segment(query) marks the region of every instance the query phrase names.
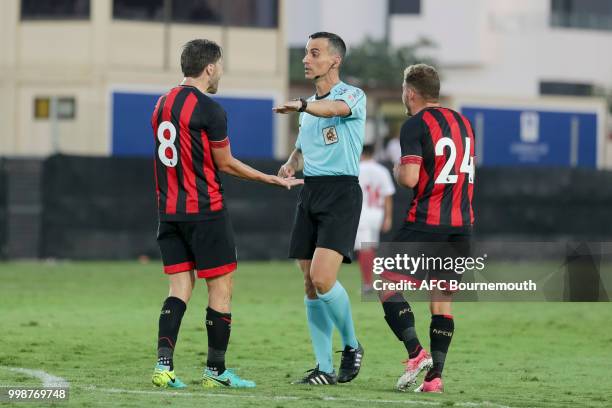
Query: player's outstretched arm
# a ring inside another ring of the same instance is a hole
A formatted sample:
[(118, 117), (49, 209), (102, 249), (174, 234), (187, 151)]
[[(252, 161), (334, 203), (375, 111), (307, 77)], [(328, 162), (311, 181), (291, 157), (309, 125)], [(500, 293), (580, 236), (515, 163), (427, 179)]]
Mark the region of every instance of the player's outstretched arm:
[(213, 160), (218, 169), (223, 172), (228, 174), (248, 180), (257, 181), (269, 184), (281, 186), (290, 189), (294, 186), (303, 184), (303, 179), (297, 179), (293, 177), (287, 178), (280, 177), (263, 173), (243, 163), (232, 156), (230, 146), (228, 145), (221, 148), (213, 148), (212, 151)]
[[(345, 101), (338, 100), (321, 100), (317, 101), (307, 101), (304, 112), (308, 113), (314, 116), (321, 117), (334, 117), (338, 116), (345, 117), (351, 115), (351, 110)], [(293, 100), (272, 108), (275, 113), (287, 114), (294, 112), (299, 112), (302, 107), (302, 100)]]
[(284, 178), (289, 178), (294, 177), (296, 172), (303, 169), (303, 157), (301, 151), (295, 148), (284, 165), (279, 169), (278, 176)]

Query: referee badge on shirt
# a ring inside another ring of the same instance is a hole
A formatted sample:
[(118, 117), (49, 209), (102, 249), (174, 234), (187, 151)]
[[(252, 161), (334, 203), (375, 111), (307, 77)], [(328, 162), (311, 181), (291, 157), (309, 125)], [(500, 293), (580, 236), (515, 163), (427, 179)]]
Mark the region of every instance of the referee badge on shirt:
[(338, 135), (335, 126), (330, 126), (322, 129), (323, 138), (326, 145), (333, 144), (338, 142)]

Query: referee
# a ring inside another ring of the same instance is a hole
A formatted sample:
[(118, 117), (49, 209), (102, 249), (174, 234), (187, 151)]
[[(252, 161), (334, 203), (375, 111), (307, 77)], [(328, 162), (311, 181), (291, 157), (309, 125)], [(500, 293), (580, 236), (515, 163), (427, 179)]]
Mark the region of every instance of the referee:
[[(298, 201), (290, 246), (290, 258), (297, 259), (304, 276), (306, 297), (305, 304), (309, 328), (317, 364), (297, 384), (326, 385), (348, 382), (358, 376), (364, 350), (356, 338), (348, 294), (337, 278), (341, 263), (350, 263), (362, 205), (362, 193), (358, 180), (360, 156), (364, 140), (366, 113), (366, 95), (362, 90), (342, 82), (339, 77), (339, 69), (346, 52), (345, 43), (338, 35), (326, 32), (318, 32), (310, 35), (303, 60), (305, 77), (314, 82), (316, 94), (307, 99), (293, 100), (274, 108), (274, 112), (284, 114), (299, 111), (299, 133), (294, 150), (279, 171), (281, 177), (293, 177), (297, 171), (303, 170), (305, 182)], [(339, 372), (337, 376), (332, 362), (332, 334), (334, 325), (339, 331), (344, 345)]]

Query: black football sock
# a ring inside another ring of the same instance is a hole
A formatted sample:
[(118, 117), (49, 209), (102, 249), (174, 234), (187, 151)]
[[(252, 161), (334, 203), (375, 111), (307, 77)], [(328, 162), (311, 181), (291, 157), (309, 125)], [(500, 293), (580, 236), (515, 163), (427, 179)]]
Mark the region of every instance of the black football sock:
[(399, 340), (403, 342), (409, 354), (409, 358), (415, 358), (421, 352), (422, 348), (417, 336), (415, 328), (415, 322), (414, 315), (409, 304), (408, 304), (401, 293), (395, 293), (382, 302), (383, 308), (385, 312), (385, 319), (391, 329)]
[(431, 320), (430, 331), (431, 351), (433, 362), (433, 366), (426, 375), (425, 380), (430, 381), (435, 378), (441, 378), (445, 360), (454, 332), (454, 324), (453, 317), (449, 315), (433, 315)]
[(219, 313), (208, 306), (206, 316), (206, 325), (208, 337), (208, 342), (207, 369), (216, 375), (220, 375), (226, 370), (225, 363), (225, 355), (229, 341), (231, 329), (231, 313)]
[(186, 304), (181, 299), (174, 297), (169, 297), (164, 301), (159, 318), (158, 345), (158, 364), (170, 367), (170, 370), (173, 370), (173, 353), (175, 348), (182, 319), (186, 309)]

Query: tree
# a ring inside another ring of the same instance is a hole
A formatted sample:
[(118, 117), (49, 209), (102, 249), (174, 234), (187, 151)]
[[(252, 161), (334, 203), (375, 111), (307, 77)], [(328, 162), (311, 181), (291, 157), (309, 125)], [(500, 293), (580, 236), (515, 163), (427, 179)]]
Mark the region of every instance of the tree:
[[(401, 84), (403, 71), (406, 66), (419, 62), (435, 65), (432, 59), (416, 57), (421, 49), (435, 46), (429, 40), (422, 38), (413, 44), (397, 48), (391, 46), (383, 40), (366, 39), (362, 44), (350, 48), (342, 69), (342, 76), (350, 80), (352, 84), (371, 87), (394, 88)], [(289, 75), (291, 81), (304, 81), (304, 74), (302, 60), (304, 53), (304, 48), (292, 48), (290, 52), (290, 64)]]

